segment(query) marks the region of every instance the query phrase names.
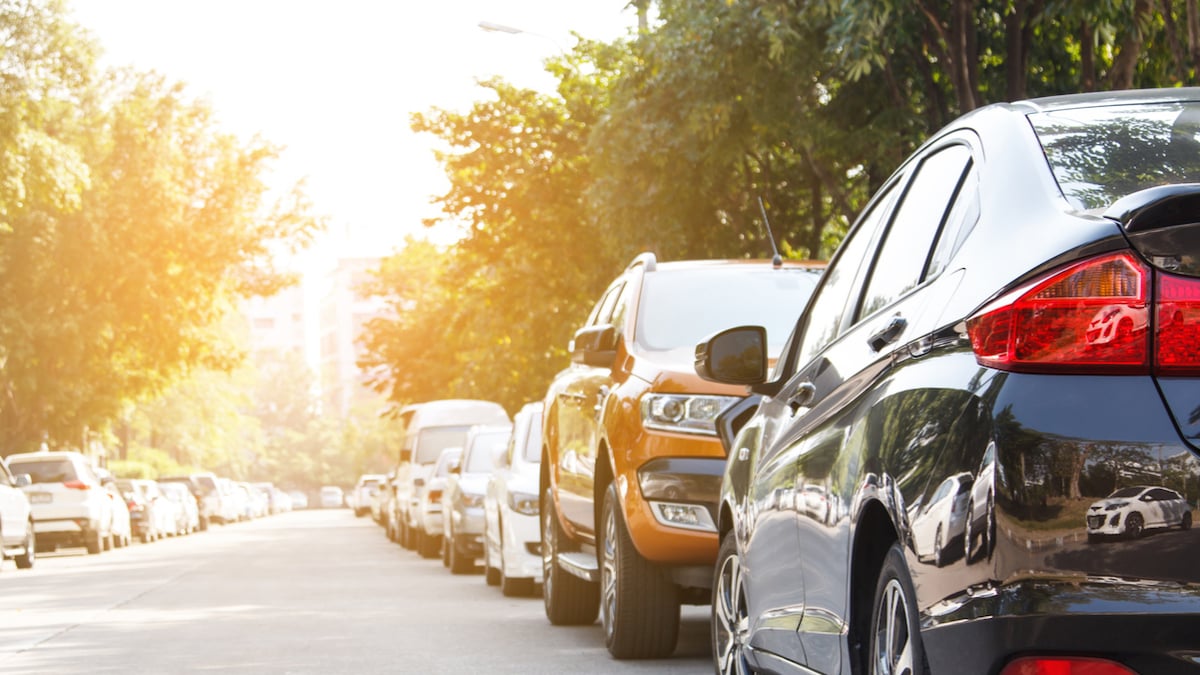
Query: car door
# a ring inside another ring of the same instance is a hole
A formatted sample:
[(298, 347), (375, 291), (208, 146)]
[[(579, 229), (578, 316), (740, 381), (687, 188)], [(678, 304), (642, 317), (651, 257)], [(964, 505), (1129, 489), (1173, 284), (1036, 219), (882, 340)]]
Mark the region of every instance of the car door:
[(22, 491), (15, 486), (15, 481), (7, 468), (0, 460), (0, 533), (3, 537), (0, 542), (3, 546), (8, 547), (20, 544), (25, 539), (29, 514), (29, 508), (27, 500)]
[[(600, 437), (599, 418), (602, 403), (613, 383), (612, 364), (589, 364), (574, 357), (567, 371), (559, 375), (554, 403), (558, 459), (556, 466), (559, 504), (562, 514), (577, 530), (593, 534), (594, 512), (593, 503), (596, 455)], [(583, 329), (599, 330), (606, 326), (612, 326), (626, 283), (623, 277), (611, 284), (594, 309)]]
[(841, 291), (824, 300), (820, 296), (837, 289), (837, 284), (824, 285), (810, 306), (794, 357), (794, 374), (782, 391), (790, 403), (777, 410), (778, 428), (767, 452), (781, 456), (775, 471), (791, 473), (775, 480), (790, 485), (819, 484), (850, 518), (826, 524), (797, 512), (787, 519), (799, 543), (798, 566), (804, 584), (800, 628), (806, 663), (825, 673), (842, 668), (840, 642), (848, 622), (847, 593), (853, 517), (848, 505), (862, 503), (855, 494), (867, 473), (876, 474), (879, 484), (897, 487), (883, 495), (896, 519), (904, 510), (904, 497), (916, 498), (925, 488), (935, 488), (945, 476), (934, 477), (923, 469), (930, 463), (920, 458), (936, 453), (947, 413), (923, 400), (923, 387), (899, 380), (893, 372), (897, 363), (920, 352), (924, 332), (937, 324), (945, 297), (958, 283), (943, 261), (935, 268), (937, 241), (958, 236), (949, 216), (972, 165), (973, 150), (963, 139), (947, 138), (931, 147), (896, 174), (854, 236), (870, 231), (870, 236), (847, 246), (863, 247), (861, 255), (846, 258), (858, 262)]

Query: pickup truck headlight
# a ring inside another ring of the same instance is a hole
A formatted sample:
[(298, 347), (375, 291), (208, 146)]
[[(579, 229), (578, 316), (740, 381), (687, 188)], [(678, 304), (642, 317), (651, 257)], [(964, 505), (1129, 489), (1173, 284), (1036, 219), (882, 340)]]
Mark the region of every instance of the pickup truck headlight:
[(511, 509), (516, 512), (525, 515), (531, 515), (536, 516), (539, 512), (539, 503), (538, 496), (533, 494), (518, 492), (509, 492), (508, 497), (508, 504)]
[(738, 397), (701, 395), (671, 394), (646, 394), (641, 401), (641, 410), (643, 425), (647, 428), (668, 431), (716, 436), (715, 420), (719, 414), (739, 400)]

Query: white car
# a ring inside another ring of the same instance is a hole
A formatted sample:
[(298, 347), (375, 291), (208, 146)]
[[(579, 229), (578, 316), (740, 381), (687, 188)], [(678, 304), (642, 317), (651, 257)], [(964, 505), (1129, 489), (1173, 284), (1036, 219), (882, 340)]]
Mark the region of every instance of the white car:
[(486, 489), (485, 500), (484, 555), (485, 579), (489, 585), (499, 585), (505, 596), (531, 595), (544, 578), (540, 551), (539, 480), (541, 452), (542, 402), (525, 404), (516, 415), (510, 442), (498, 459)]
[(512, 432), (511, 422), (503, 425), (480, 425), (472, 427), (468, 433), (460, 462), (457, 467), (452, 466), (442, 498), (444, 531), (443, 560), (454, 574), (464, 574), (473, 571), (477, 559), (483, 555), (484, 510), (483, 505), (487, 484), (493, 470), (495, 460), (507, 445)]
[(31, 505), (38, 548), (51, 551), (60, 546), (85, 546), (89, 554), (98, 554), (112, 545), (112, 503), (89, 459), (80, 453), (72, 451), (41, 451), (10, 455), (7, 460), (10, 471), (16, 474), (30, 474), (31, 484), (22, 488)]
[(18, 568), (27, 569), (34, 565), (36, 545), (32, 509), (22, 488), (30, 484), (30, 477), (24, 473), (13, 477), (4, 462), (0, 459), (0, 564), (7, 558), (13, 558)]
[(963, 472), (946, 479), (938, 487), (928, 502), (918, 508), (911, 522), (913, 545), (919, 559), (931, 559), (936, 566), (941, 567), (950, 561), (952, 552), (957, 552), (965, 543), (965, 536), (967, 507), (973, 482), (972, 474)]
[(442, 451), (428, 478), (419, 478), (414, 481), (414, 486), (418, 495), (418, 502), (416, 506), (417, 528), (417, 550), (422, 557), (433, 558), (442, 550), (444, 522), (442, 508), (442, 499), (451, 467), (461, 459), (462, 448), (447, 448)]
[(345, 506), (345, 498), (343, 490), (339, 487), (335, 486), (324, 486), (320, 488), (319, 496), (321, 508), (341, 508)]
[(372, 500), (386, 478), (383, 474), (362, 474), (348, 497), (349, 504), (353, 509), (356, 517), (362, 517), (371, 512)]
[(1138, 539), (1146, 529), (1178, 526), (1184, 530), (1190, 529), (1192, 522), (1191, 506), (1177, 491), (1159, 486), (1132, 486), (1116, 490), (1106, 498), (1092, 504), (1085, 515), (1089, 541), (1094, 541), (1105, 535), (1116, 535)]

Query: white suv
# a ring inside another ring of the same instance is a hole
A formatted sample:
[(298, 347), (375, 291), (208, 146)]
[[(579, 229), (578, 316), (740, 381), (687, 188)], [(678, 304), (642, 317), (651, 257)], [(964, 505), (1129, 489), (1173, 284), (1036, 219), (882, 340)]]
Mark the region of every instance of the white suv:
[(34, 527), (39, 549), (51, 551), (60, 546), (85, 546), (89, 554), (98, 554), (112, 546), (112, 504), (89, 460), (81, 453), (70, 451), (56, 452), (39, 452), (10, 455), (7, 459), (10, 471), (16, 474), (28, 474), (33, 482), (23, 488), (32, 508)]
[(35, 537), (31, 509), (27, 498), (21, 488), (29, 483), (29, 477), (23, 474), (14, 477), (9, 471), (2, 460), (0, 460), (0, 562), (9, 557), (13, 558), (18, 568), (27, 569), (33, 566), (35, 558)]

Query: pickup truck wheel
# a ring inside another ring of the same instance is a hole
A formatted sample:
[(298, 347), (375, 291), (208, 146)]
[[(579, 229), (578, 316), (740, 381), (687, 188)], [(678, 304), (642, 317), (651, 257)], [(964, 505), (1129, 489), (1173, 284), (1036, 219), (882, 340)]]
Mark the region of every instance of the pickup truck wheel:
[(554, 507), (553, 494), (547, 489), (542, 506), (542, 537), (543, 597), (546, 616), (553, 625), (590, 625), (595, 621), (599, 607), (599, 593), (598, 585), (570, 574), (557, 564), (556, 557), (564, 535)]
[(642, 558), (635, 548), (622, 516), (615, 483), (606, 490), (602, 514), (601, 566), (601, 618), (610, 655), (618, 659), (662, 658), (670, 655), (675, 650), (680, 622), (680, 604), (677, 587), (658, 567)]

